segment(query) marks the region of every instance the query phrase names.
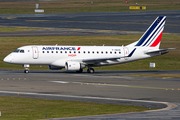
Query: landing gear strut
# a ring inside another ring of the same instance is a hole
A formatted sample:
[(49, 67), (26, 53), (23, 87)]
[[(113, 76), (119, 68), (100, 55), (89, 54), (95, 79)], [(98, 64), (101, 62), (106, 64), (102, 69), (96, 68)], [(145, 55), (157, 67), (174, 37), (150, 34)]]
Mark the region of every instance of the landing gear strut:
[(29, 65), (25, 64), (24, 66), (25, 68), (24, 73), (29, 73), (29, 68), (28, 70)]
[(88, 68), (87, 71), (87, 73), (94, 73), (94, 69), (92, 68)]
[(78, 73), (82, 73), (83, 71), (83, 69), (78, 70), (80, 71), (75, 71)]

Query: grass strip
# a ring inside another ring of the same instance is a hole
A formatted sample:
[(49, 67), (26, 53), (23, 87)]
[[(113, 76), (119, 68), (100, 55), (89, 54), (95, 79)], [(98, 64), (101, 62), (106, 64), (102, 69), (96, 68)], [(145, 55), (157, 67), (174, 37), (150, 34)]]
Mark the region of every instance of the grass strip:
[[(105, 46), (116, 46), (127, 45), (138, 40), (140, 37), (140, 35), (122, 35), (120, 36), (60, 36), (40, 37), (0, 37), (0, 62), (1, 68), (10, 69), (25, 69), (20, 65), (16, 65), (5, 63), (3, 62), (3, 58), (19, 47), (29, 45), (57, 45), (55, 44), (62, 45), (83, 45), (92, 46), (97, 45), (101, 46), (105, 43)], [(128, 63), (109, 66), (99, 67), (95, 68), (95, 70), (180, 70), (180, 55), (179, 57), (180, 49), (180, 40), (179, 42), (180, 36), (176, 35), (163, 35), (161, 44), (160, 48), (177, 48), (174, 50), (172, 50), (168, 53), (164, 55), (146, 59)], [(46, 66), (31, 66), (30, 69), (33, 70), (46, 70), (49, 68)], [(156, 68), (149, 68), (149, 66), (150, 62), (155, 63), (156, 63)]]
[[(98, 0), (94, 1), (90, 0), (83, 1), (85, 0), (75, 0), (71, 1), (67, 0), (61, 1), (63, 0), (58, 0), (56, 1), (25, 1), (5, 2), (0, 2), (0, 14), (34, 14), (35, 4), (38, 3), (39, 5), (39, 9), (44, 9), (45, 13), (73, 13), (92, 12), (109, 12), (128, 11), (143, 11), (168, 10), (180, 10), (180, 7), (179, 0), (129, 0), (127, 5), (125, 0)], [(137, 3), (140, 6), (146, 6), (146, 10), (129, 10), (129, 6), (136, 6)]]
[(5, 27), (1, 26), (3, 27), (0, 26), (0, 32), (8, 32), (21, 31), (29, 31), (36, 30), (40, 30), (40, 28), (35, 28), (21, 27)]
[[(149, 110), (147, 108), (131, 106), (119, 105), (110, 104), (90, 103), (86, 102), (70, 101), (53, 100), (35, 99), (30, 98), (12, 97), (7, 97), (1, 96), (0, 99), (0, 107), (1, 115), (0, 119), (3, 120), (23, 120), (42, 119), (59, 118), (72, 117), (83, 116), (94, 115), (111, 114), (118, 113), (137, 112)], [(47, 115), (47, 117), (44, 116)]]

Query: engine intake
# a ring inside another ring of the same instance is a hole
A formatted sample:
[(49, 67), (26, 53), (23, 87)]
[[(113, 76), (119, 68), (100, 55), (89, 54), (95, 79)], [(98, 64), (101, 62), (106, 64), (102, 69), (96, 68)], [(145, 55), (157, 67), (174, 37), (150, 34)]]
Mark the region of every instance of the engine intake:
[(71, 62), (66, 62), (65, 65), (65, 69), (69, 71), (79, 71), (81, 69), (85, 68), (85, 65), (82, 64), (78, 62), (74, 62), (70, 61)]

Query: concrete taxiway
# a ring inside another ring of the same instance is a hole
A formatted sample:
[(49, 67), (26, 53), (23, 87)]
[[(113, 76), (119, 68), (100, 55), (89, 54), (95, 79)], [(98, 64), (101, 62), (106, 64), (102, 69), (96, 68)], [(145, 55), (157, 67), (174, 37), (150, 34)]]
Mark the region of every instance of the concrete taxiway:
[[(79, 101), (94, 102), (114, 104), (134, 105), (146, 107), (157, 108), (166, 108), (170, 104), (172, 110), (164, 110), (164, 112), (161, 111), (140, 113), (122, 114), (111, 115), (101, 116), (96, 116), (77, 118), (75, 119), (98, 119), (113, 118), (111, 119), (124, 118), (131, 119), (135, 117), (140, 118), (150, 118), (154, 119), (157, 118), (167, 118), (163, 115), (167, 113), (169, 115), (168, 119), (174, 115), (175, 118), (180, 118), (179, 112), (180, 110), (178, 106), (180, 101), (180, 97), (179, 95), (180, 89), (179, 85), (180, 81), (179, 78), (171, 78), (149, 77), (134, 77), (130, 74), (166, 74), (176, 74), (180, 72), (180, 71), (98, 71), (94, 74), (89, 74), (85, 72), (80, 74), (74, 72), (58, 71), (49, 71), (51, 70), (43, 71), (32, 71), (28, 74), (23, 73), (23, 70), (4, 70), (0, 69), (0, 96), (11, 96), (22, 97), (39, 98), (59, 100), (74, 100)], [(149, 115), (157, 115), (153, 117), (149, 117)]]

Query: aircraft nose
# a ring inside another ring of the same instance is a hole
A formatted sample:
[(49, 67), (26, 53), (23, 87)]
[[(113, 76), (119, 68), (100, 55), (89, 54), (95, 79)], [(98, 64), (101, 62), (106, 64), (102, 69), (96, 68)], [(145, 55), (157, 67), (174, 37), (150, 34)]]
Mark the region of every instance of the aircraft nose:
[(2, 60), (7, 63), (11, 63), (12, 61), (12, 55), (9, 55), (7, 56)]

